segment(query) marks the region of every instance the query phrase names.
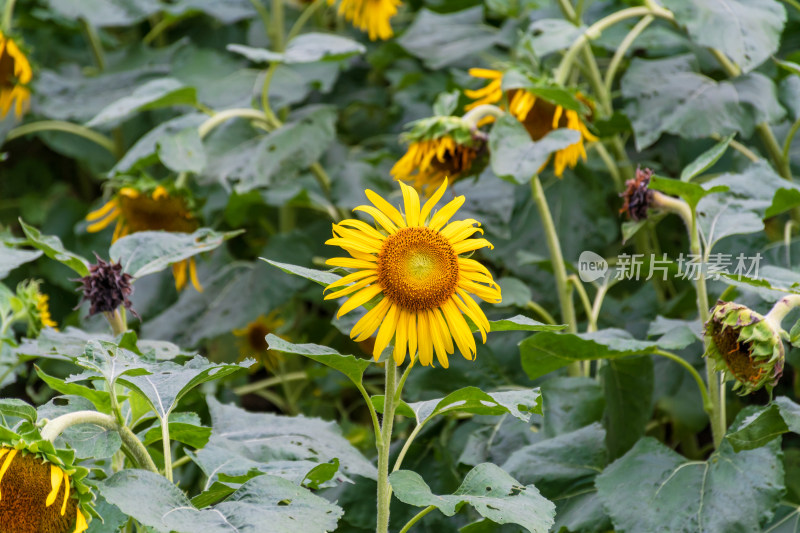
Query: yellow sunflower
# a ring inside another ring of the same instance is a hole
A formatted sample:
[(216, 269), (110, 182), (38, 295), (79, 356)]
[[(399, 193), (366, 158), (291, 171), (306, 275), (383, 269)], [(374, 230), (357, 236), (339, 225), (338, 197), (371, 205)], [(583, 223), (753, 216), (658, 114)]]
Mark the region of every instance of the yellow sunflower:
[(49, 327), (57, 329), (57, 324), (52, 318), (49, 308), (49, 296), (41, 292), (41, 281), (37, 280), (26, 280), (17, 286), (16, 296), (20, 299), (24, 308), (24, 316), (28, 323), (28, 328), (27, 335), (32, 338), (38, 336), (42, 329)]
[[(184, 198), (176, 195), (170, 195), (166, 188), (159, 184), (150, 194), (132, 187), (122, 187), (115, 196), (100, 208), (88, 214), (86, 220), (90, 222), (87, 231), (92, 232), (102, 231), (116, 220), (112, 243), (124, 236), (141, 231), (162, 231), (182, 233), (191, 233), (199, 227), (199, 223), (190, 210)], [(181, 290), (187, 285), (187, 277), (198, 292), (203, 290), (197, 276), (195, 259), (193, 257), (173, 264), (172, 268), (177, 290)]]
[(433, 214), (433, 208), (446, 192), (447, 180), (421, 208), (419, 196), (413, 188), (400, 183), (405, 205), (403, 214), (372, 190), (365, 193), (373, 205), (356, 207), (374, 218), (378, 228), (359, 220), (349, 219), (333, 225), (333, 237), (325, 243), (343, 248), (351, 256), (328, 259), (327, 265), (357, 270), (327, 286), (325, 290), (340, 289), (327, 295), (326, 300), (351, 295), (336, 314), (338, 318), (375, 298), (377, 302), (354, 326), (349, 335), (357, 342), (364, 341), (378, 330), (372, 354), (377, 360), (394, 337), (394, 360), (398, 366), (402, 364), (407, 351), (413, 364), (417, 356), (424, 366), (432, 364), (434, 351), (440, 365), (449, 367), (448, 354), (454, 353), (454, 342), (465, 359), (475, 359), (476, 346), (471, 329), (463, 315), (467, 316), (478, 328), (485, 343), (490, 324), (471, 294), (491, 303), (501, 302), (501, 293), (490, 272), (476, 260), (461, 256), (492, 245), (486, 239), (470, 237), (477, 232), (482, 232), (476, 219), (448, 222), (466, 199), (460, 195)]
[(404, 156), (395, 163), (390, 172), (395, 180), (412, 182), (414, 187), (427, 196), (442, 184), (446, 177), (452, 181), (470, 174), (484, 144), (483, 139), (474, 135), (460, 117), (434, 117), (414, 122), (411, 130), (403, 136), (410, 143)]
[(26, 56), (20, 49), (14, 40), (6, 36), (0, 30), (0, 118), (4, 118), (14, 104), (15, 115), (19, 118), (29, 109), (30, 91), (27, 87), (32, 78), (32, 71), (31, 66)]
[(77, 499), (70, 497), (70, 477), (62, 468), (51, 462), (47, 462), (37, 454), (3, 445), (0, 449), (0, 531), (19, 533), (81, 533), (89, 527)]
[(279, 317), (275, 311), (266, 316), (262, 315), (243, 328), (239, 329), (233, 330), (234, 335), (241, 338), (240, 347), (242, 359), (249, 357), (253, 357), (263, 364), (267, 370), (274, 372), (278, 364), (280, 356), (277, 352), (268, 349), (268, 344), (265, 338), (268, 334), (273, 333), (284, 325), (284, 320)]
[[(340, 0), (338, 13), (360, 30), (368, 33), (370, 40), (387, 40), (393, 36), (393, 31), (389, 20), (397, 14), (398, 8), (403, 3), (399, 0)], [(333, 5), (336, 0), (328, 0), (328, 5)]]
[[(574, 168), (580, 158), (586, 160), (585, 142), (592, 142), (598, 139), (588, 130), (577, 111), (571, 110), (543, 99), (524, 89), (511, 89), (506, 92), (508, 103), (508, 111), (523, 124), (533, 140), (537, 141), (555, 129), (566, 128), (578, 131), (582, 135), (577, 142), (556, 152), (554, 159), (554, 172), (560, 178), (566, 167)], [(503, 99), (504, 93), (502, 86), (503, 72), (489, 69), (474, 68), (469, 70), (470, 76), (491, 80), (485, 87), (475, 90), (465, 90), (465, 95), (475, 101), (466, 107), (467, 111), (483, 104), (498, 104)], [(483, 124), (493, 121), (494, 117), (488, 116), (482, 120)], [(581, 94), (577, 97), (582, 100)]]

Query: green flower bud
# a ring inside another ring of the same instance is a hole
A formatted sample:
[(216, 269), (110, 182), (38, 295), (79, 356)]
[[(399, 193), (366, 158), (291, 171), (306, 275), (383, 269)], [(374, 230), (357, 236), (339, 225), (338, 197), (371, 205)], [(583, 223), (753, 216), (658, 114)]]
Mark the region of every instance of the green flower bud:
[(705, 335), (711, 339), (704, 356), (712, 358), (715, 363), (716, 370), (721, 371), (736, 381), (733, 390), (739, 390), (739, 395), (747, 395), (765, 386), (771, 389), (777, 382), (783, 371), (785, 356), (783, 341), (785, 334), (778, 324), (745, 306), (736, 303), (719, 301), (713, 309), (710, 317), (705, 326)]

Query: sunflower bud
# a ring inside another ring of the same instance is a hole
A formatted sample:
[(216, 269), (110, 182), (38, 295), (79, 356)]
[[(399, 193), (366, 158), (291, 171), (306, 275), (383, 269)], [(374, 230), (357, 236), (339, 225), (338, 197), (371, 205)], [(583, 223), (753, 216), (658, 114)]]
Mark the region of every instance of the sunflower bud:
[(20, 283), (17, 287), (16, 295), (22, 304), (23, 309), (22, 314), (28, 323), (27, 336), (31, 338), (38, 336), (42, 329), (47, 327), (56, 328), (57, 324), (52, 319), (49, 308), (49, 297), (40, 290), (41, 281), (35, 280), (30, 280)]
[(777, 382), (783, 371), (785, 355), (780, 326), (763, 316), (740, 304), (719, 301), (712, 311), (711, 316), (705, 325), (705, 335), (711, 339), (704, 355), (713, 359), (717, 370), (725, 372), (736, 380), (734, 390), (741, 389), (740, 395), (749, 394), (765, 386), (772, 388)]
[(113, 261), (105, 262), (95, 253), (98, 262), (89, 266), (90, 274), (75, 281), (80, 281), (83, 285), (77, 289), (83, 293), (81, 301), (78, 305), (84, 301), (89, 301), (91, 305), (89, 315), (90, 316), (103, 312), (112, 314), (121, 304), (138, 317), (136, 313), (131, 307), (131, 303), (128, 298), (133, 290), (131, 283), (132, 275), (122, 272), (122, 265)]
[(651, 206), (653, 202), (654, 191), (648, 189), (653, 172), (651, 169), (645, 168), (646, 169), (637, 168), (635, 179), (626, 181), (626, 190), (619, 195), (623, 198), (623, 205), (619, 213), (626, 213), (632, 221), (639, 221), (647, 218), (648, 210)]
[(3, 445), (0, 450), (0, 530), (4, 533), (81, 533), (88, 528), (83, 500), (90, 498), (87, 488), (71, 475), (76, 471), (60, 462), (58, 456), (44, 453), (35, 453), (21, 442), (16, 446)]

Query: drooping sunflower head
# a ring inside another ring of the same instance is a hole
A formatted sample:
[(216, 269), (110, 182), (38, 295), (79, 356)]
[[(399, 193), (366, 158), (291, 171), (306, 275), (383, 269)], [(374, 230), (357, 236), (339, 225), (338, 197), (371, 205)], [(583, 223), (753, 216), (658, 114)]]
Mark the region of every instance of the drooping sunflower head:
[[(403, 3), (399, 0), (339, 0), (338, 13), (360, 30), (367, 33), (371, 41), (386, 40), (393, 36), (393, 31), (389, 20), (397, 14), (398, 8)], [(328, 0), (328, 5), (333, 5), (337, 0)]]
[(654, 191), (649, 189), (649, 184), (653, 174), (653, 170), (646, 168), (637, 168), (635, 178), (625, 182), (626, 190), (619, 195), (623, 198), (623, 204), (619, 213), (626, 213), (631, 220), (638, 221), (646, 219), (648, 214), (649, 209), (653, 203)]
[(15, 115), (19, 118), (29, 109), (30, 91), (27, 86), (32, 79), (33, 75), (30, 63), (25, 55), (14, 40), (5, 35), (0, 30), (0, 118), (4, 118), (14, 105)]
[(107, 262), (96, 255), (97, 263), (90, 265), (88, 275), (77, 280), (82, 284), (78, 289), (83, 295), (78, 305), (84, 301), (90, 301), (89, 316), (100, 313), (113, 313), (121, 304), (136, 316), (136, 312), (131, 308), (129, 297), (133, 290), (131, 283), (132, 278), (130, 274), (123, 272), (121, 263)]
[(734, 390), (740, 390), (741, 395), (749, 394), (765, 386), (771, 387), (775, 385), (783, 372), (785, 354), (780, 327), (773, 324), (763, 316), (740, 304), (719, 301), (713, 309), (710, 317), (705, 326), (705, 335), (711, 339), (704, 356), (713, 358), (717, 370), (722, 371), (735, 380)]
[(82, 482), (88, 472), (85, 468), (73, 465), (74, 452), (65, 450), (56, 450), (49, 441), (42, 440), (37, 430), (26, 422), (27, 428), (23, 428), (24, 438), (10, 430), (2, 428), (2, 441), (0, 445), (0, 531), (11, 533), (81, 533), (88, 528), (88, 522), (95, 513), (93, 506), (93, 496), (89, 487)]
[[(186, 190), (169, 189), (164, 185), (156, 184), (150, 180), (141, 180), (135, 183), (120, 187), (103, 206), (87, 215), (86, 220), (91, 223), (87, 226), (87, 232), (98, 232), (116, 222), (112, 243), (124, 236), (141, 231), (163, 231), (179, 233), (191, 233), (198, 229), (200, 224), (194, 213), (193, 200)], [(197, 277), (195, 258), (190, 258), (173, 264), (173, 272), (177, 290), (182, 290), (190, 279), (198, 293), (203, 290)]]
[(42, 282), (38, 280), (28, 280), (20, 283), (17, 287), (16, 295), (22, 305), (23, 311), (28, 324), (27, 336), (34, 339), (44, 328), (49, 327), (57, 329), (57, 323), (52, 320), (49, 308), (49, 296), (41, 291), (40, 287)]
[(243, 328), (234, 330), (233, 334), (240, 338), (240, 359), (251, 357), (262, 363), (262, 365), (269, 371), (274, 372), (277, 367), (281, 356), (278, 352), (269, 349), (268, 344), (265, 338), (268, 334), (274, 333), (285, 324), (282, 318), (274, 311), (266, 316), (263, 314)]
[(428, 196), (439, 187), (446, 178), (452, 181), (475, 173), (481, 168), (485, 153), (485, 138), (476, 132), (472, 132), (467, 124), (459, 117), (441, 116), (414, 121), (410, 131), (402, 136), (409, 144), (406, 154), (392, 166), (391, 173), (395, 180), (408, 181), (419, 191)]
[[(562, 177), (566, 167), (575, 168), (579, 159), (586, 159), (585, 143), (596, 141), (597, 137), (588, 130), (581, 113), (580, 109), (591, 109), (591, 104), (580, 92), (572, 95), (560, 104), (547, 99), (543, 94), (555, 94), (552, 84), (534, 79), (515, 70), (510, 80), (506, 80), (506, 72), (488, 69), (470, 69), (469, 73), (474, 77), (491, 80), (485, 87), (475, 90), (465, 90), (465, 95), (475, 101), (464, 108), (470, 110), (484, 104), (499, 105), (504, 108), (522, 123), (533, 141), (538, 141), (553, 130), (564, 128), (574, 130), (580, 133), (578, 141), (555, 152), (553, 159), (555, 176)], [(490, 116), (486, 116), (481, 123), (487, 123), (495, 120)], [(505, 95), (507, 104), (501, 104)]]
[(447, 180), (421, 208), (419, 196), (413, 188), (400, 183), (404, 201), (404, 214), (370, 189), (365, 193), (372, 204), (356, 208), (372, 217), (377, 225), (373, 226), (360, 220), (348, 219), (333, 225), (333, 237), (325, 243), (343, 248), (350, 256), (329, 259), (326, 264), (355, 270), (329, 286), (325, 290), (338, 289), (327, 295), (326, 299), (350, 296), (338, 311), (337, 318), (363, 305), (371, 307), (352, 329), (350, 335), (358, 343), (378, 332), (372, 354), (377, 359), (394, 338), (393, 356), (397, 365), (402, 364), (407, 352), (412, 363), (418, 358), (423, 365), (432, 365), (434, 352), (442, 367), (449, 367), (448, 355), (457, 347), (465, 358), (472, 360), (476, 353), (476, 343), (464, 314), (476, 325), (484, 341), (491, 326), (471, 294), (491, 303), (501, 302), (501, 292), (488, 269), (476, 260), (461, 256), (492, 245), (484, 238), (470, 238), (481, 231), (477, 220), (449, 221), (466, 199), (460, 195), (435, 212), (434, 207), (444, 194)]

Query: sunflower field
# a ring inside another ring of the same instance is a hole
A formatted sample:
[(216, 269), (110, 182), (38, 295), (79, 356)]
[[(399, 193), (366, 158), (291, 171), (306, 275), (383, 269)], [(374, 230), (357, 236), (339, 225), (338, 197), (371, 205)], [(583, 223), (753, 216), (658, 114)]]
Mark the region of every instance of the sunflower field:
[(800, 62), (800, 1), (790, 0), (0, 0), (0, 533), (608, 533), (800, 533), (800, 256)]

